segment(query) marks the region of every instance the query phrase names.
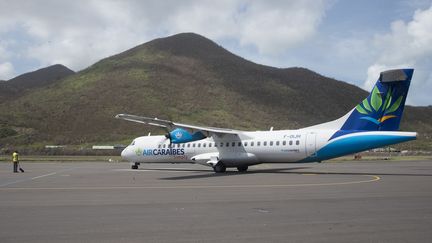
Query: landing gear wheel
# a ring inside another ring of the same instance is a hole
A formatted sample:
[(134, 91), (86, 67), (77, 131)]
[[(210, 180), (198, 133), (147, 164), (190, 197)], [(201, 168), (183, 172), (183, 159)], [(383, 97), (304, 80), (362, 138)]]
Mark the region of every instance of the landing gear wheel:
[(131, 168), (131, 169), (136, 170), (138, 169), (138, 164), (136, 163), (132, 165)]
[(222, 173), (226, 171), (226, 169), (225, 165), (221, 164), (223, 163), (219, 163), (217, 164), (213, 167), (214, 171), (214, 172), (218, 173)]
[(237, 169), (239, 172), (246, 172), (248, 170), (248, 166), (246, 165), (241, 165), (243, 166), (238, 166)]

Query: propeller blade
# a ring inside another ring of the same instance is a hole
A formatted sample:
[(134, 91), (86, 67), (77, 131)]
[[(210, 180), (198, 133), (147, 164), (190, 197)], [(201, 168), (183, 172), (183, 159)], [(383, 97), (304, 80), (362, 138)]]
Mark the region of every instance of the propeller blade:
[(169, 145), (171, 148), (172, 140), (171, 135), (169, 132), (164, 136), (168, 139), (169, 139), (170, 142)]

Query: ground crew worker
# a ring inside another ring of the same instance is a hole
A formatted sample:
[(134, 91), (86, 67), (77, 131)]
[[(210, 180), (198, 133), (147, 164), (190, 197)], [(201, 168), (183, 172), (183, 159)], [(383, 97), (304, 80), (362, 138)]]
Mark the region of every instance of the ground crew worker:
[(18, 169), (19, 157), (18, 151), (14, 151), (12, 155), (13, 167), (13, 171), (14, 173), (18, 173)]

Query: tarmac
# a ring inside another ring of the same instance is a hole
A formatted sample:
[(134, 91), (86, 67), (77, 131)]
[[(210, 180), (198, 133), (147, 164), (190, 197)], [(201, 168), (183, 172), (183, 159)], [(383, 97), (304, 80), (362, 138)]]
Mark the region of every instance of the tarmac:
[(12, 173), (12, 163), (0, 163), (0, 242), (249, 242), (432, 242), (432, 161), (360, 161), (305, 164), (265, 164), (252, 167), (244, 174), (231, 169), (226, 174), (215, 174), (211, 169), (200, 165), (182, 164), (151, 164), (141, 165), (139, 170), (130, 170), (129, 163), (88, 162), (66, 163), (54, 162), (22, 163), (25, 173)]

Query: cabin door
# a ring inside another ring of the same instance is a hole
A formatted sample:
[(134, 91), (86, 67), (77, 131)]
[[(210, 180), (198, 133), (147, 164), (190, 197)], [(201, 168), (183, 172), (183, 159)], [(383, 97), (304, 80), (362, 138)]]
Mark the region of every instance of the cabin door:
[(316, 133), (312, 132), (308, 132), (306, 135), (306, 144), (305, 142), (306, 149), (305, 147), (306, 152), (306, 156), (315, 157), (316, 155)]

